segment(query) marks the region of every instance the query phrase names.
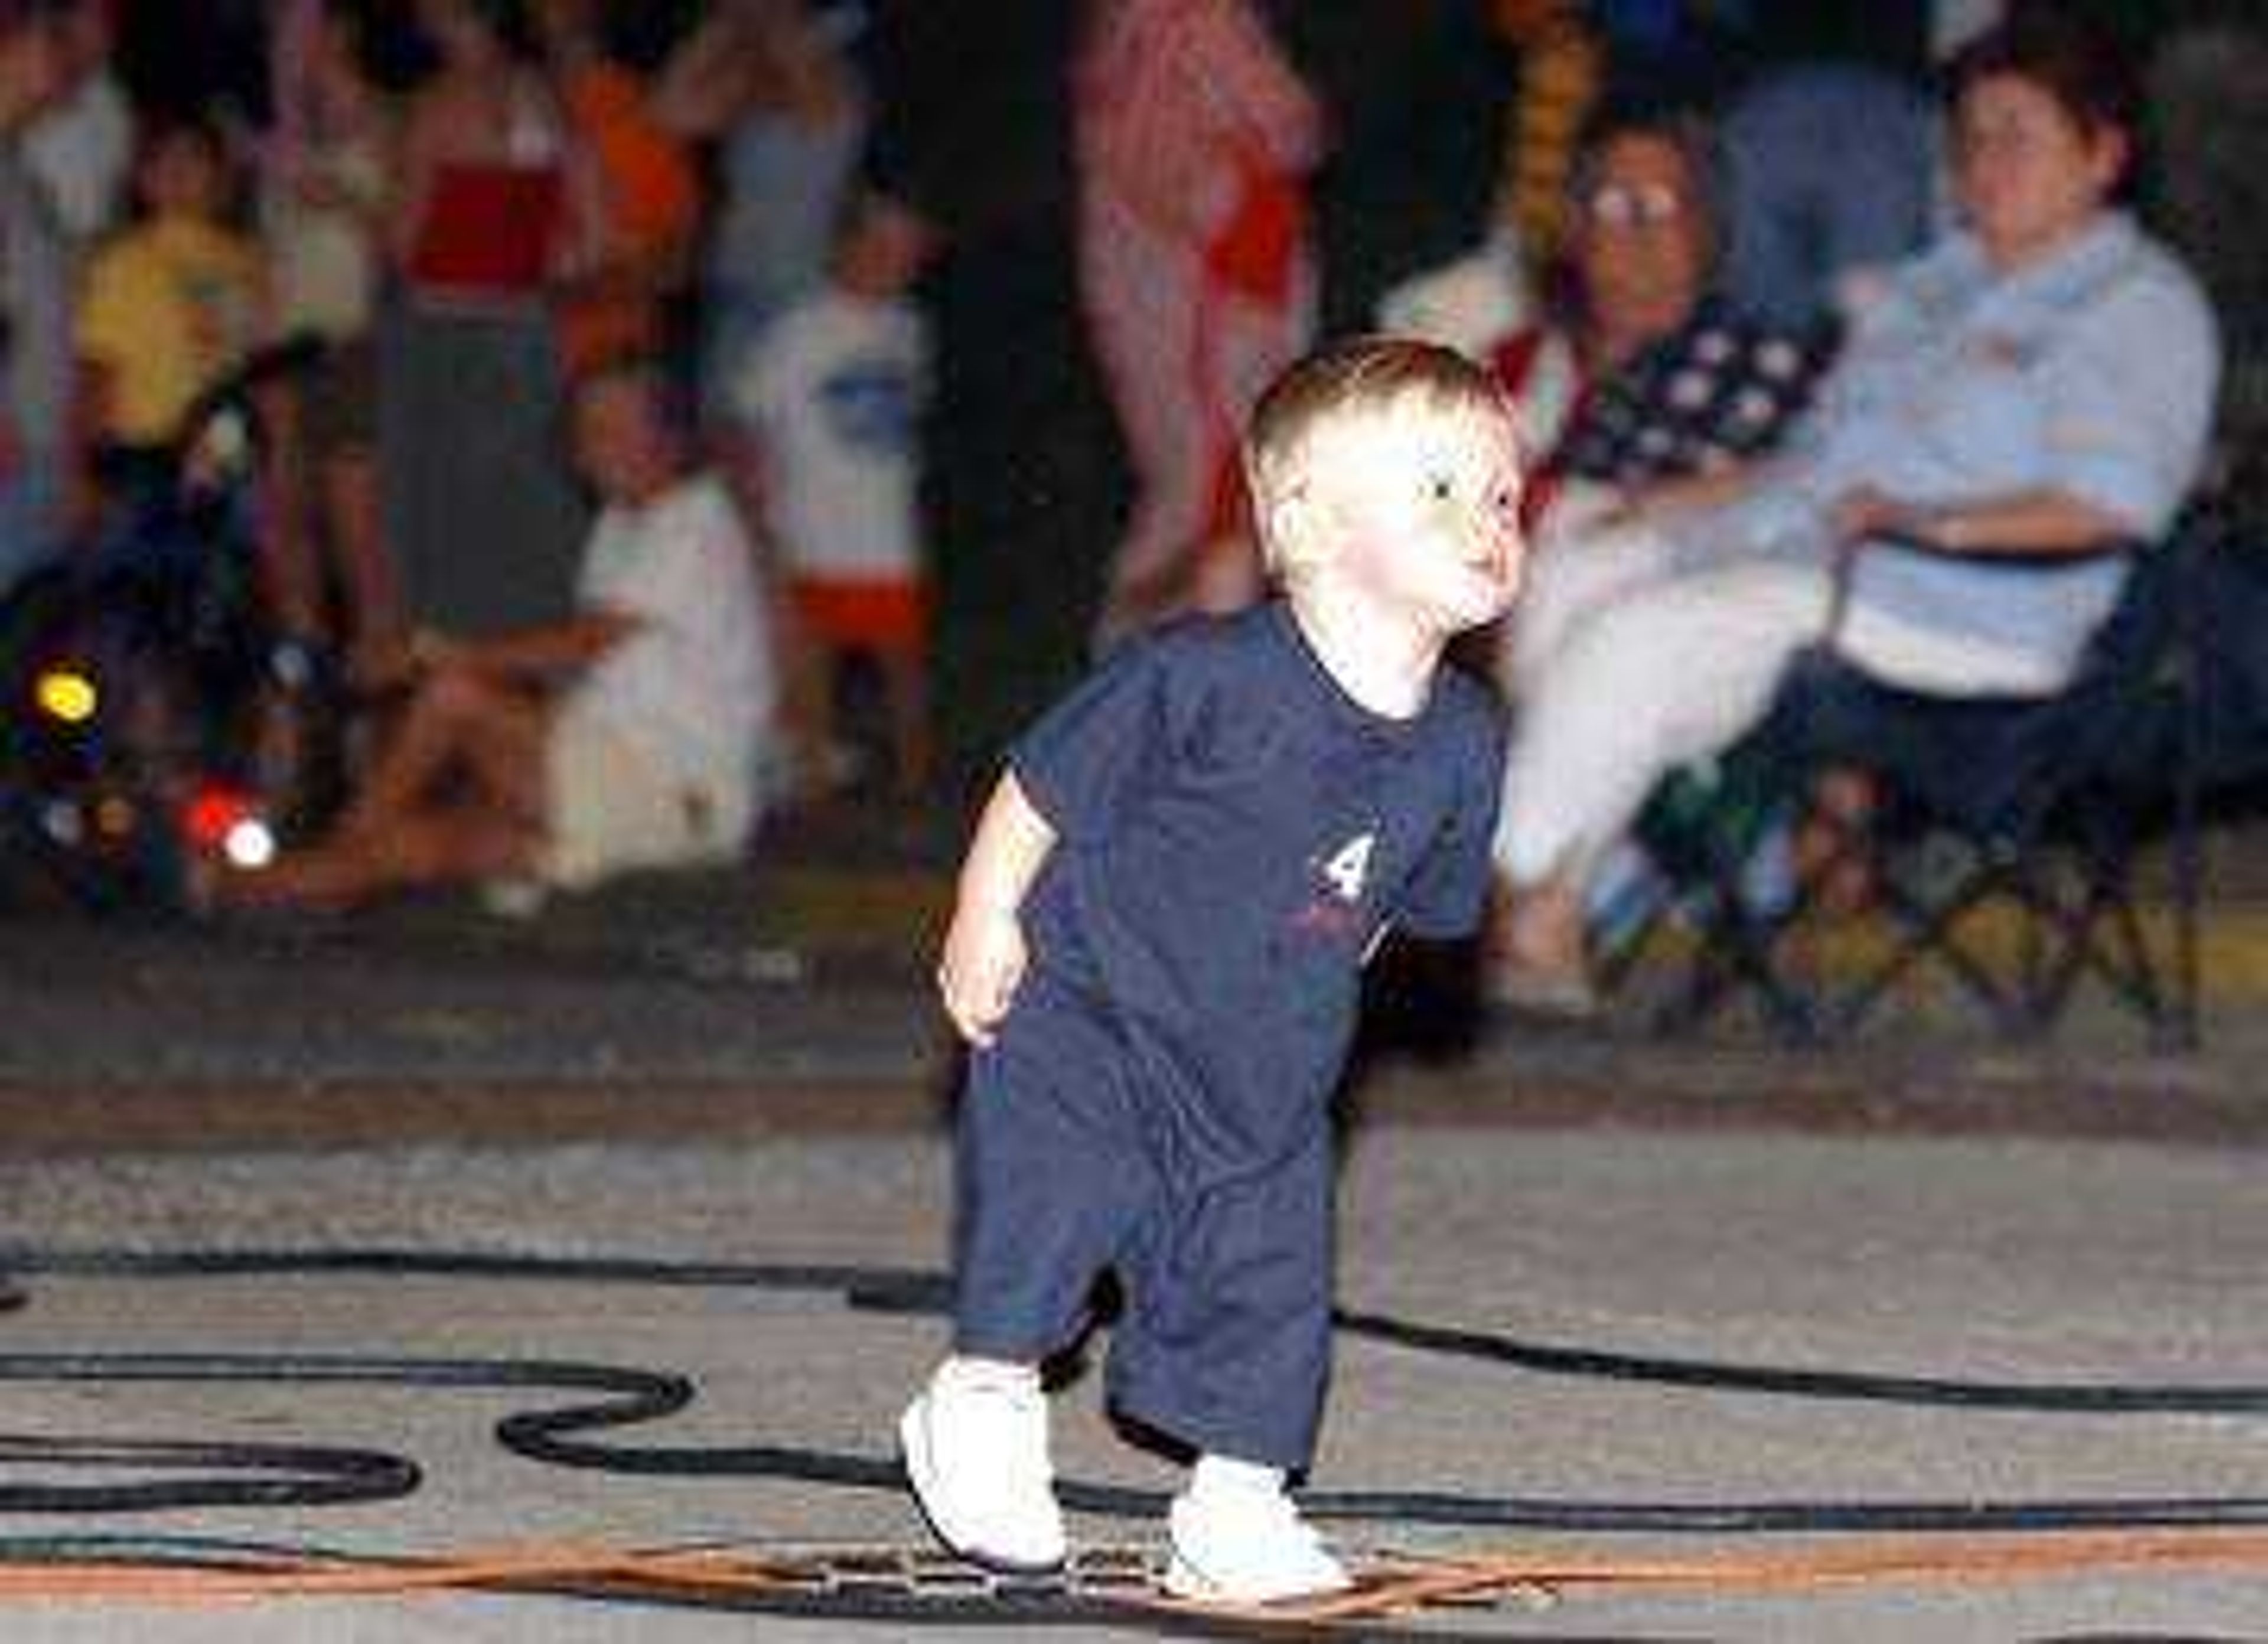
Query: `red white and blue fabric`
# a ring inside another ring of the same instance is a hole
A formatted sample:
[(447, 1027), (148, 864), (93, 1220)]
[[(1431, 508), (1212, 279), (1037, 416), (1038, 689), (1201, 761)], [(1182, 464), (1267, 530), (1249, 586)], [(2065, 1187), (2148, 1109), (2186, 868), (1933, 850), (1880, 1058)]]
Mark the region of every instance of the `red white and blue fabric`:
[(1117, 590), (1166, 583), (1197, 547), (1234, 528), (1243, 505), (1235, 456), (1241, 422), (1269, 380), (1306, 349), (1312, 333), (1314, 278), (1306, 239), (1304, 180), (1322, 147), (1322, 111), (1246, 0), (1103, 0), (1083, 48), (1076, 84), (1080, 189), (1080, 275), (1088, 322), (1126, 444), (1137, 490), (1133, 513), (1113, 568)]

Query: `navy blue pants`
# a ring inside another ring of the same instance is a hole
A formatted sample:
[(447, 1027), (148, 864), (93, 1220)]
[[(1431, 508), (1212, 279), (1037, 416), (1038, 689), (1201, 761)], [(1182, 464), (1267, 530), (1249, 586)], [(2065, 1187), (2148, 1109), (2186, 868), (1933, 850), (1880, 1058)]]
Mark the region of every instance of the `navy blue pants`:
[(1099, 1273), (1115, 1270), (1127, 1301), (1108, 1360), (1108, 1394), (1117, 1410), (1203, 1451), (1296, 1471), (1311, 1457), (1328, 1374), (1333, 1233), (1331, 1134), (1321, 1114), (1293, 1154), (1199, 1193), (1175, 1183), (1173, 1097), (1140, 1072), (1145, 1060), (1107, 1013), (1040, 977), (1027, 978), (993, 1048), (974, 1055), (958, 1120), (955, 1347), (961, 1353), (1032, 1362), (1065, 1346), (1082, 1328), (1087, 1295)]

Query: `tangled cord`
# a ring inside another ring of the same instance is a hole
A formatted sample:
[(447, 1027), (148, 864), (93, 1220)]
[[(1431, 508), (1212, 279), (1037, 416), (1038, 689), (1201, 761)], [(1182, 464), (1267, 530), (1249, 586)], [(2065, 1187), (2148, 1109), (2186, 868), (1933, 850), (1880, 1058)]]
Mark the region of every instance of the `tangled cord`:
[[(1301, 1507), (1315, 1519), (1375, 1523), (1683, 1535), (1919, 1532), (2063, 1537), (2043, 1547), (2009, 1542), (1977, 1561), (1962, 1547), (1851, 1549), (1840, 1571), (1820, 1557), (1550, 1565), (1505, 1560), (1452, 1560), (1391, 1574), (1352, 1599), (1301, 1613), (1319, 1623), (1527, 1583), (1744, 1582), (1764, 1585), (2069, 1567), (2117, 1562), (2268, 1565), (2268, 1538), (2140, 1533), (2268, 1528), (2268, 1500), (2254, 1497), (2086, 1498), (2024, 1501), (1599, 1501), (1395, 1489), (1305, 1491)], [(896, 1459), (779, 1443), (733, 1446), (626, 1446), (611, 1435), (683, 1412), (697, 1395), (689, 1379), (666, 1371), (563, 1361), (282, 1354), (0, 1354), (0, 1382), (392, 1386), (567, 1395), (569, 1401), (503, 1417), (495, 1435), (506, 1450), (549, 1464), (637, 1476), (740, 1477), (894, 1492), (903, 1486)], [(990, 1595), (902, 1604), (869, 1594), (814, 1594), (763, 1560), (731, 1561), (717, 1550), (510, 1554), (468, 1561), (371, 1558), (327, 1549), (145, 1538), (139, 1563), (238, 1576), (261, 1591), (486, 1587), (581, 1596), (897, 1621), (1123, 1620), (1127, 1604), (1057, 1595), (1037, 1604)], [(1367, 1340), (1538, 1375), (1798, 1399), (2092, 1416), (2268, 1413), (2268, 1386), (1960, 1381), (1622, 1354), (1551, 1345), (1371, 1313), (1342, 1311), (1338, 1329)], [(927, 1314), (943, 1308), (944, 1283), (932, 1273), (858, 1266), (677, 1262), (371, 1250), (136, 1252), (0, 1250), (0, 1268), (15, 1274), (156, 1280), (333, 1275), (752, 1290), (830, 1296), (858, 1310)], [(415, 1463), (375, 1450), (248, 1442), (131, 1442), (0, 1435), (0, 1463), (137, 1471), (150, 1477), (95, 1483), (0, 1482), (0, 1512), (55, 1514), (372, 1502), (410, 1494), (421, 1480)], [(100, 1537), (0, 1539), (0, 1597), (11, 1567), (115, 1566), (126, 1542)], [(1065, 1507), (1096, 1516), (1155, 1517), (1167, 1503), (1156, 1491), (1071, 1480), (1058, 1486)]]

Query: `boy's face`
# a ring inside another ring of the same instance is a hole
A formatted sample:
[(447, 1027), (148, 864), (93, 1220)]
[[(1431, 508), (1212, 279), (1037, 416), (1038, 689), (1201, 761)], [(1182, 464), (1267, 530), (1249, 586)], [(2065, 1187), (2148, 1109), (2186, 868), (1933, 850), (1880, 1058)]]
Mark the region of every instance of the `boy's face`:
[(1526, 548), (1518, 517), (1523, 472), (1516, 434), (1509, 416), (1473, 411), (1451, 414), (1405, 411), (1351, 418), (1342, 426), (1317, 429), (1307, 455), (1318, 576), (1337, 592), (1365, 598), (1383, 613), (1405, 619), (1440, 638), (1489, 623), (1506, 613), (1518, 590)]

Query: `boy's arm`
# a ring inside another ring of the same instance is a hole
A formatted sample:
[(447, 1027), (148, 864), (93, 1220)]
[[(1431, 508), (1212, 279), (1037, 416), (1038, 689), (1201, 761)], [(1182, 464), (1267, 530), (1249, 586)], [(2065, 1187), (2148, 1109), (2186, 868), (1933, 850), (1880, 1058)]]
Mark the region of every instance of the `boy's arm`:
[(991, 1046), (998, 1025), (1007, 1014), (1027, 961), (1020, 914), (1024, 899), (1057, 841), (1057, 831), (1027, 798), (1012, 770), (1001, 778), (985, 808), (960, 875), (955, 906), (936, 977), (946, 1010), (962, 1037), (979, 1048)]
[(1170, 637), (1131, 642), (1015, 741), (1005, 774), (987, 804), (960, 877), (957, 903), (938, 975), (946, 1009), (963, 1035), (980, 1048), (990, 1045), (1025, 971), (1027, 950), (1019, 915), (1029, 891), (1060, 839), (1079, 848), (1109, 836), (1138, 800), (1136, 789), (1163, 748), (1172, 715), (1166, 677), (1186, 646)]

